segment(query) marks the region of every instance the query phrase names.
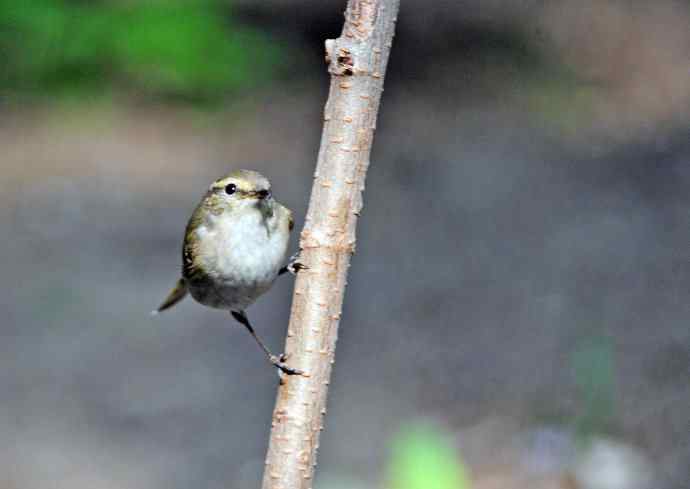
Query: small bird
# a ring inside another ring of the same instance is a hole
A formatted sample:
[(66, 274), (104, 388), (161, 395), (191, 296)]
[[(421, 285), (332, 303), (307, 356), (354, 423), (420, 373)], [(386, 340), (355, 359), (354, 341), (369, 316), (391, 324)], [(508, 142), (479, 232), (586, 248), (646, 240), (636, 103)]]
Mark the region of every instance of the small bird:
[(237, 170), (213, 182), (193, 213), (186, 228), (182, 250), (182, 276), (159, 307), (152, 314), (157, 314), (175, 305), (189, 293), (199, 303), (214, 308), (228, 310), (234, 318), (248, 330), (274, 366), (290, 376), (303, 373), (286, 365), (286, 355), (273, 355), (256, 333), (244, 310), (270, 288), (277, 277), (287, 272), (294, 274), (305, 267), (293, 257), (288, 265), (284, 266), (290, 233), (294, 225), (291, 211), (273, 199), (269, 180), (254, 170)]

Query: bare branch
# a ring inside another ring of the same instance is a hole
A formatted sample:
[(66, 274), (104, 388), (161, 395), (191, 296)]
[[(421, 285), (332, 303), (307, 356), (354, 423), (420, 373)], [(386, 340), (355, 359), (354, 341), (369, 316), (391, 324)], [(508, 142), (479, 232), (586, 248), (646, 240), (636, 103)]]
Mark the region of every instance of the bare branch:
[(343, 33), (338, 39), (326, 41), (326, 57), (331, 78), (329, 97), (325, 108), (322, 138), (306, 222), (300, 237), (301, 261), (310, 268), (299, 272), (296, 282), (286, 344), (289, 365), (306, 372), (306, 376), (288, 376), (280, 386), (273, 416), (271, 434), (262, 489), (311, 489), (320, 433), (323, 427), (327, 396), (350, 258), (355, 248), (355, 233), (357, 218), (362, 206), (362, 196), (385, 73), (400, 0), (348, 0)]

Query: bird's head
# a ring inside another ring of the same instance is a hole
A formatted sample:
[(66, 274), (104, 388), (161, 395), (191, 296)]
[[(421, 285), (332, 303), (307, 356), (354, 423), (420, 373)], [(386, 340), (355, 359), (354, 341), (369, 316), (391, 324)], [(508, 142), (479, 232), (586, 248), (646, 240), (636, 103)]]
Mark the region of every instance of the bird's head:
[(274, 201), (272, 196), (270, 183), (267, 178), (255, 171), (249, 170), (238, 170), (214, 181), (209, 188), (208, 197), (213, 207), (219, 210), (237, 210), (249, 208), (258, 208), (266, 215), (270, 217), (273, 212)]

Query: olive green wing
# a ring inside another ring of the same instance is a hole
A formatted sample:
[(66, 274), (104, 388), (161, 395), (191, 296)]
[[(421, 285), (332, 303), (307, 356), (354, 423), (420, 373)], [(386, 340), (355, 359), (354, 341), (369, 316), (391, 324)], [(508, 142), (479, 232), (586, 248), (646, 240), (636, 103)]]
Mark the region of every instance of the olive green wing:
[(195, 279), (200, 279), (203, 274), (202, 268), (199, 262), (200, 254), (200, 247), (199, 238), (196, 231), (200, 226), (204, 224), (204, 215), (205, 211), (204, 206), (205, 202), (202, 202), (195, 210), (190, 219), (186, 228), (184, 241), (182, 249), (182, 274), (185, 279), (195, 281)]

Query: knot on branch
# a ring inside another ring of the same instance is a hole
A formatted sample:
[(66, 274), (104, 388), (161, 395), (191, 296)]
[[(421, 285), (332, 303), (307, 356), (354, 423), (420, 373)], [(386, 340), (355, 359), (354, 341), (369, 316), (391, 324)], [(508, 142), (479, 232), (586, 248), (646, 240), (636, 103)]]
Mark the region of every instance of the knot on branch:
[(326, 48), (326, 61), (329, 65), (329, 72), (336, 76), (352, 76), (354, 73), (354, 60), (351, 52), (348, 48), (342, 47), (336, 47), (336, 40), (328, 40), (325, 42)]

